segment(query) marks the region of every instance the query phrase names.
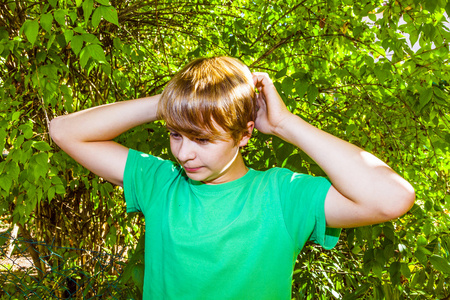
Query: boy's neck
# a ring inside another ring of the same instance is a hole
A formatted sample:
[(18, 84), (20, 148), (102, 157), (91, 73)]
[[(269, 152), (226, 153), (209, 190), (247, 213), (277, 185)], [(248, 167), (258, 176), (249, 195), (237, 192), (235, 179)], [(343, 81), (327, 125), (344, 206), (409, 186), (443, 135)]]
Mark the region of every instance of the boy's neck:
[(233, 160), (232, 160), (230, 165), (225, 168), (224, 169), (221, 173), (221, 175), (213, 180), (208, 182), (202, 182), (205, 184), (221, 184), (233, 181), (238, 179), (244, 176), (248, 172), (248, 168), (246, 165), (240, 152), (239, 150), (236, 156)]

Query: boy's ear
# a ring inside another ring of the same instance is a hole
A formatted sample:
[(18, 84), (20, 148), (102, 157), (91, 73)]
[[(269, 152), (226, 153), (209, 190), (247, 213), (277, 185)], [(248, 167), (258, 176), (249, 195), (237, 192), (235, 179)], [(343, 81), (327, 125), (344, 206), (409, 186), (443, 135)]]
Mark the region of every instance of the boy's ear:
[(247, 124), (247, 132), (243, 134), (240, 141), (239, 142), (239, 147), (243, 147), (247, 145), (248, 142), (252, 135), (252, 130), (253, 132), (254, 126), (255, 126), (253, 121), (249, 121)]

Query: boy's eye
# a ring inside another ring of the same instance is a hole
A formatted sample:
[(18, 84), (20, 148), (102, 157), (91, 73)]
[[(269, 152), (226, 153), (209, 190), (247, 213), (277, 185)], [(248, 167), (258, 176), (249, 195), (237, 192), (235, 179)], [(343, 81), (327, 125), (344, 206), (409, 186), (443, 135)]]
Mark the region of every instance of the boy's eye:
[(168, 133), (170, 134), (170, 137), (177, 139), (181, 137), (181, 135), (179, 133), (173, 132)]
[(196, 142), (201, 144), (205, 144), (210, 142), (210, 140), (205, 138), (196, 138), (195, 140)]

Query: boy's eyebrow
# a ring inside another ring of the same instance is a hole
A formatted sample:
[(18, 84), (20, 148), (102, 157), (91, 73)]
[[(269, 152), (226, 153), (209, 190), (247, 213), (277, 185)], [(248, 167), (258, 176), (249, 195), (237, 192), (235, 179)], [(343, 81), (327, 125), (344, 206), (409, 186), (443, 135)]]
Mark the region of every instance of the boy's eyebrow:
[(213, 137), (215, 136), (205, 135), (201, 135), (201, 134), (197, 136), (198, 135), (194, 136), (188, 135), (186, 133), (178, 131), (169, 126), (166, 126), (166, 129), (173, 132), (183, 135), (184, 135), (190, 139), (207, 139), (212, 141), (212, 142), (218, 139), (219, 138)]

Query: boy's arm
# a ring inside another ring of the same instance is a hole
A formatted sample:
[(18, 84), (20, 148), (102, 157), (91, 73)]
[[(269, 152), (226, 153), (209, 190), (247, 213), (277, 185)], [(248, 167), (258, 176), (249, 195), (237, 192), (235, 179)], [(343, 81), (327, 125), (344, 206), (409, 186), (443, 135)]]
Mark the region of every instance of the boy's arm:
[(156, 96), (114, 103), (100, 106), (67, 115), (61, 116), (52, 120), (50, 124), (50, 135), (57, 145), (78, 162), (96, 174), (117, 185), (123, 185), (123, 174), (129, 149), (111, 140), (122, 133), (130, 129), (139, 125), (157, 120), (157, 107), (160, 95)]
[(415, 193), (411, 185), (380, 160), (371, 154), (351, 144), (325, 132), (311, 125), (288, 111), (267, 74), (263, 73), (254, 73), (253, 78), (256, 86), (260, 92), (257, 99), (258, 110), (255, 127), (263, 133), (275, 135), (298, 147), (313, 159), (325, 172), (333, 184), (326, 197), (325, 204), (325, 215), (328, 227), (354, 227), (384, 222), (401, 216), (411, 208), (415, 199)]

